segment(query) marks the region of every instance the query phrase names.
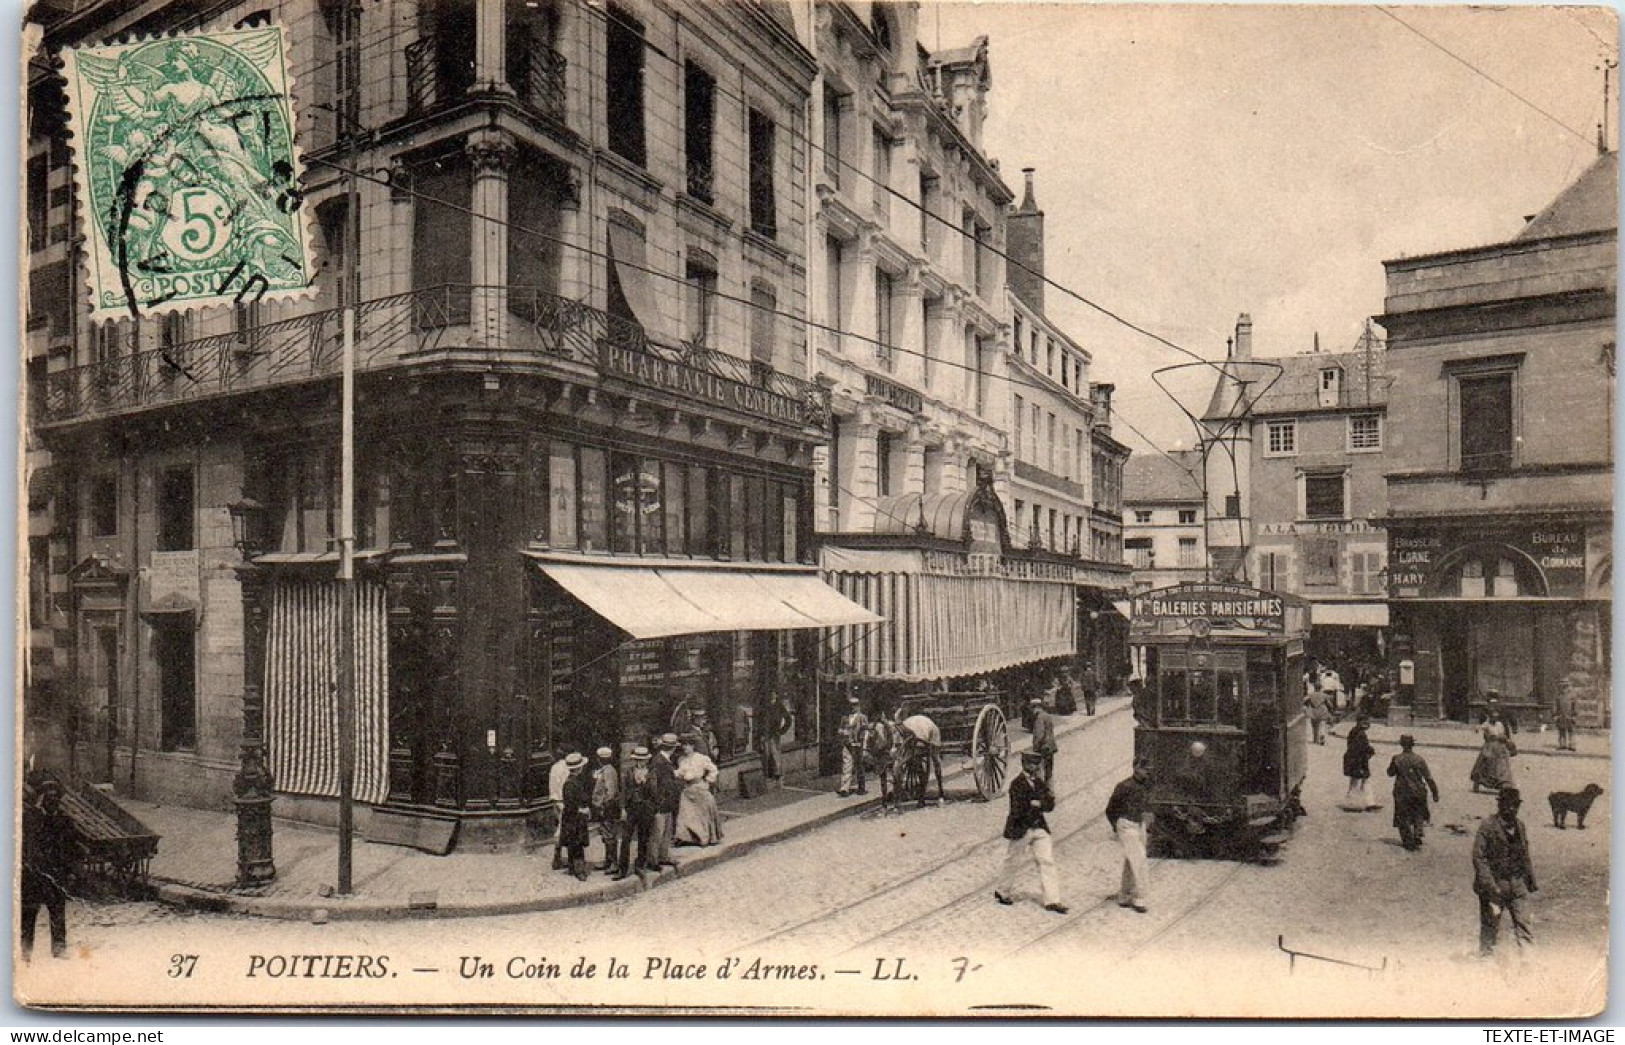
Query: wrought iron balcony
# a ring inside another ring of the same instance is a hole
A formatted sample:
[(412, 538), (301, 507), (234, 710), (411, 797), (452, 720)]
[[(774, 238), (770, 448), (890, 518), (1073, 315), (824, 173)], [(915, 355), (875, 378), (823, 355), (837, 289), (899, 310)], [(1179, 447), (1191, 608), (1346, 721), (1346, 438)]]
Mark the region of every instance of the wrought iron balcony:
[[(476, 73), (469, 44), (447, 39), (438, 34), (427, 34), (405, 48), (409, 113), (420, 115), (462, 99), (475, 84)], [(548, 45), (526, 39), (523, 44), (512, 48), (506, 70), (508, 83), (520, 101), (544, 119), (562, 126), (567, 122), (567, 59)]]
[(407, 70), (408, 108), (411, 114), (420, 115), (462, 97), (475, 82), (472, 60), (456, 58), (454, 51), (465, 50), (471, 54), (471, 45), (461, 49), (449, 47), (436, 34), (427, 34), (404, 48)]
[(563, 126), (566, 122), (567, 104), (567, 63), (565, 57), (554, 49), (531, 41), (523, 50), (518, 51), (507, 70), (509, 80), (522, 102), (544, 119)]
[[(597, 371), (604, 365), (601, 350), (606, 346), (682, 366), (793, 400), (804, 424), (824, 428), (829, 416), (829, 389), (777, 371), (765, 363), (694, 345), (665, 345), (650, 340), (641, 326), (576, 300), (559, 297), (534, 286), (481, 287), (450, 283), (361, 303), (356, 310), (357, 370), (379, 370), (437, 350), (455, 351), (478, 341), (472, 325), (477, 300), (495, 298), (507, 315), (499, 356), (508, 360), (557, 359)], [(328, 309), (247, 329), (186, 340), (163, 348), (114, 357), (47, 375), (40, 423), (47, 426), (124, 414), (173, 404), (247, 393), (336, 375), (342, 366), (342, 309)], [(480, 346), (482, 358), (491, 358), (491, 348)]]

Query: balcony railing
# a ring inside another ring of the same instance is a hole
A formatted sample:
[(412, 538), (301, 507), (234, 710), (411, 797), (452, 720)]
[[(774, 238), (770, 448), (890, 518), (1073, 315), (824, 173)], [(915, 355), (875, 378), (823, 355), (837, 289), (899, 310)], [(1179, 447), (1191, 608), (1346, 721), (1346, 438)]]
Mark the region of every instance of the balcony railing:
[(429, 33), (405, 48), (409, 113), (420, 115), (462, 97), (474, 83), (474, 70), (470, 61), (442, 61), (442, 43), (437, 35)]
[[(462, 99), (475, 82), (476, 72), (466, 47), (458, 48), (445, 43), (439, 35), (429, 33), (405, 48), (409, 113), (420, 115)], [(513, 50), (507, 67), (507, 79), (519, 100), (544, 119), (562, 126), (567, 118), (567, 60), (561, 53), (543, 44), (527, 40), (524, 45)]]
[(508, 69), (508, 76), (521, 101), (543, 118), (561, 126), (566, 123), (567, 83), (567, 64), (564, 56), (551, 48), (535, 42), (529, 42), (524, 50), (520, 51)]
[[(379, 369), (415, 354), (467, 345), (477, 297), (506, 298), (505, 358), (541, 357), (565, 360), (598, 370), (602, 345), (642, 353), (792, 399), (800, 405), (803, 423), (822, 428), (829, 417), (829, 389), (775, 370), (764, 363), (693, 345), (670, 346), (651, 341), (641, 326), (585, 304), (532, 287), (480, 287), (441, 285), (362, 303), (356, 309), (357, 370)], [(237, 331), (187, 340), (165, 348), (116, 357), (47, 375), (41, 423), (48, 425), (85, 420), (176, 403), (239, 394), (338, 374), (341, 366), (342, 309), (330, 309)]]

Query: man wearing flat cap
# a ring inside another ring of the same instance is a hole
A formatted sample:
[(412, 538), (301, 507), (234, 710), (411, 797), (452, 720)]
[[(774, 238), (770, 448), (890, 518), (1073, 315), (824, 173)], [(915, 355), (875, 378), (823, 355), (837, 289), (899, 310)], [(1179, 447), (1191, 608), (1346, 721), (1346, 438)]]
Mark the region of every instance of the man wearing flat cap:
[(1425, 759), (1414, 751), (1414, 736), (1407, 734), (1400, 737), (1401, 752), (1392, 757), (1387, 774), (1394, 779), (1394, 821), (1404, 848), (1413, 851), (1421, 847), (1426, 825), (1430, 820), (1429, 794), (1435, 802), (1439, 800), (1439, 790)]
[(994, 893), (997, 902), (1007, 906), (1015, 903), (1012, 894), (1015, 877), (1020, 867), (1025, 848), (1037, 865), (1045, 910), (1064, 915), (1069, 910), (1061, 901), (1051, 837), (1044, 814), (1055, 809), (1054, 793), (1039, 776), (1042, 759), (1033, 751), (1022, 753), (1022, 773), (1012, 781), (1009, 792), (1009, 810), (1003, 835), (1010, 845)]
[(1516, 787), (1503, 787), (1498, 793), (1496, 815), (1481, 822), (1473, 844), (1474, 886), (1480, 905), (1480, 958), (1492, 957), (1496, 946), (1503, 913), (1510, 915), (1515, 943), (1520, 947), (1533, 942), (1528, 913), (1528, 894), (1538, 891), (1528, 847), (1527, 830), (1518, 815), (1521, 805), (1521, 794)]
[(1054, 777), (1054, 762), (1058, 746), (1053, 718), (1045, 707), (1042, 698), (1034, 696), (1031, 700), (1031, 750), (1042, 756), (1042, 779), (1053, 790), (1055, 784)]
[(683, 786), (676, 776), (675, 762), (678, 739), (674, 733), (665, 733), (658, 740), (658, 750), (651, 759), (651, 769), (657, 781), (658, 802), (653, 828), (651, 864), (655, 870), (664, 865), (677, 866), (671, 852), (677, 811), (680, 805)]

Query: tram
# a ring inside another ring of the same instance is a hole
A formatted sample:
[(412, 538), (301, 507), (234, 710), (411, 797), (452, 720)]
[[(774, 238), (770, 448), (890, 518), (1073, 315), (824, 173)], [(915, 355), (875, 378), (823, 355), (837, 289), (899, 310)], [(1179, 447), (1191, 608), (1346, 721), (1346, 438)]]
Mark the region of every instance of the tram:
[(1151, 768), (1152, 851), (1171, 856), (1249, 856), (1270, 853), (1285, 837), (1301, 807), (1298, 796), (1306, 774), (1309, 722), (1304, 704), (1303, 659), (1309, 624), (1309, 603), (1291, 596), (1230, 583), (1185, 583), (1138, 594), (1133, 601), (1129, 638), (1143, 664), (1143, 689), (1136, 694), (1135, 759)]

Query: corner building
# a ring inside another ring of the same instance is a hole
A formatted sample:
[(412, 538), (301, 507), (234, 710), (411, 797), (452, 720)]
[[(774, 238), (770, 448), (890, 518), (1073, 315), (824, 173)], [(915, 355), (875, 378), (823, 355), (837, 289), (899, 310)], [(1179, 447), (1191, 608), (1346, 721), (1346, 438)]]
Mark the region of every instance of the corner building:
[(1417, 718), (1475, 718), (1492, 691), (1524, 721), (1548, 720), (1559, 697), (1572, 698), (1581, 726), (1609, 725), (1618, 157), (1609, 151), (1508, 242), (1386, 262), (1388, 362), (1392, 375), (1387, 479), (1389, 587), (1402, 696), (1411, 696)]
[[(828, 425), (830, 392), (811, 381), (806, 337), (807, 109), (816, 70), (786, 5), (451, 1), (429, 4), (262, 0), (237, 4), (44, 4), (45, 48), (267, 18), (287, 27), (307, 171), (305, 211), (324, 263), (312, 300), (88, 323), (72, 244), (50, 234), (67, 211), (61, 85), (30, 64), (29, 218), (46, 223), (30, 264), (29, 391), (38, 440), (50, 456), (48, 571), (74, 686), (59, 707), (71, 770), (147, 800), (217, 806), (232, 792), (241, 747), (262, 734), (280, 815), (329, 820), (337, 787), (334, 700), (341, 305), (357, 309), (357, 795), (377, 816), (458, 823), (462, 842), (512, 843), (547, 827), (547, 770), (561, 751), (630, 746), (707, 716), (726, 783), (758, 761), (770, 695), (793, 709), (781, 742), (791, 769), (814, 758), (818, 628), (873, 619), (820, 582), (813, 559), (813, 464)], [(358, 211), (350, 213), (342, 170), (361, 171)]]

